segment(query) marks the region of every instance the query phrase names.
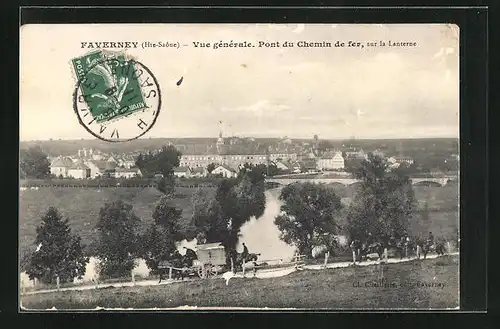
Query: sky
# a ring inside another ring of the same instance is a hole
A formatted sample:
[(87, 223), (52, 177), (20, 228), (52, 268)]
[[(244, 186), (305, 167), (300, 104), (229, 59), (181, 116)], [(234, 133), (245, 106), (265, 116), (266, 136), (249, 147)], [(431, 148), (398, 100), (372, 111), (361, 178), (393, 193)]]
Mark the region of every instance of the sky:
[[(245, 25), (211, 24), (76, 24), (72, 25), (26, 25), (21, 28), (20, 51), (20, 137), (22, 141), (33, 140), (93, 138), (78, 122), (72, 108), (72, 94), (76, 81), (70, 60), (93, 50), (81, 48), (81, 42), (115, 41), (172, 42), (187, 46), (163, 48), (127, 49), (127, 53), (148, 67), (158, 80), (162, 95), (161, 112), (155, 125), (143, 138), (216, 137), (221, 130), (227, 136), (310, 138), (315, 134), (324, 139), (365, 138), (404, 138), (459, 137), (459, 47), (457, 26), (440, 24), (406, 24), (402, 25), (358, 24), (251, 24)], [(301, 48), (297, 47), (251, 48), (195, 48), (192, 42), (259, 42), (329, 41), (386, 42), (417, 42), (416, 47), (363, 47)], [(182, 77), (184, 82), (179, 86), (175, 83)]]

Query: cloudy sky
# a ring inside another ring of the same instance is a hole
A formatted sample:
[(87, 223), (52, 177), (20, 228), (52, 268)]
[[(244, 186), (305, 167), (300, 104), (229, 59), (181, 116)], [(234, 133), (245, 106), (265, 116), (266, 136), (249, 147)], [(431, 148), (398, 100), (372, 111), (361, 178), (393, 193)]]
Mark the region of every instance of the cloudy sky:
[[(316, 133), (322, 138), (391, 138), (458, 137), (459, 87), (458, 27), (447, 25), (296, 25), (215, 25), (159, 24), (137, 25), (28, 25), (21, 28), (20, 140), (70, 139), (93, 138), (79, 123), (72, 109), (72, 92), (76, 82), (70, 64), (71, 59), (82, 55), (92, 49), (81, 49), (81, 42), (98, 41), (152, 41), (177, 42), (189, 45), (180, 49), (170, 48), (129, 49), (128, 53), (147, 66), (157, 78), (162, 92), (162, 109), (156, 124), (145, 137), (214, 137), (222, 129), (226, 135), (273, 137), (309, 138)], [(254, 41), (301, 41), (316, 42), (320, 41), (399, 42), (417, 42), (417, 47), (313, 48), (229, 48), (223, 49), (193, 48), (192, 41), (213, 42)], [(175, 84), (182, 75), (184, 79), (180, 87)]]

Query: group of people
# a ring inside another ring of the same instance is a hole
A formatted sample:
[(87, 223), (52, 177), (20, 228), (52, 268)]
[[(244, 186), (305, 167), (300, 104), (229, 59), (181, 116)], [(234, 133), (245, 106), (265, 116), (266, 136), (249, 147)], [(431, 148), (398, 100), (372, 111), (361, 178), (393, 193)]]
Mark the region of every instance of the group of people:
[(374, 252), (380, 253), (380, 249), (384, 246), (394, 247), (398, 249), (402, 249), (421, 244), (421, 246), (425, 246), (427, 250), (431, 249), (435, 247), (435, 239), (433, 233), (429, 231), (428, 237), (423, 241), (412, 241), (408, 234), (403, 234), (399, 239), (399, 240), (394, 237), (389, 238), (388, 244), (383, 244), (370, 233), (369, 232), (364, 243), (356, 239), (351, 242), (350, 246), (352, 250), (355, 250), (357, 254), (364, 254)]
[[(401, 236), (399, 241), (395, 244), (402, 245), (408, 245), (411, 241), (409, 235), (405, 233)], [(432, 232), (429, 232), (427, 239), (425, 241), (426, 245), (431, 246), (433, 246), (435, 241), (434, 240), (434, 236)], [(368, 246), (374, 243), (374, 239), (370, 232), (367, 239), (367, 244)], [(390, 241), (396, 241), (396, 240), (393, 236), (392, 238), (391, 236)], [(388, 243), (391, 244), (391, 242)]]

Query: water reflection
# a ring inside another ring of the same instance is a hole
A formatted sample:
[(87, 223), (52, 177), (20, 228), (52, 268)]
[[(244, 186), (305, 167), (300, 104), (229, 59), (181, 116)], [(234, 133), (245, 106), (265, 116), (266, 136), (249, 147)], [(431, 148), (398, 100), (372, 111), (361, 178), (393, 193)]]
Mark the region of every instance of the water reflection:
[[(266, 201), (266, 207), (262, 216), (258, 219), (252, 217), (241, 229), (241, 236), (237, 248), (238, 252), (243, 252), (242, 241), (246, 244), (250, 253), (261, 253), (260, 259), (265, 260), (287, 258), (291, 258), (294, 252), (294, 248), (279, 239), (280, 232), (274, 223), (274, 219), (280, 213), (281, 201), (278, 199), (279, 195), (279, 189), (273, 189), (265, 191)], [(185, 254), (184, 246), (194, 249), (196, 245), (196, 239), (189, 241), (184, 240), (178, 245), (178, 249), (181, 254)]]

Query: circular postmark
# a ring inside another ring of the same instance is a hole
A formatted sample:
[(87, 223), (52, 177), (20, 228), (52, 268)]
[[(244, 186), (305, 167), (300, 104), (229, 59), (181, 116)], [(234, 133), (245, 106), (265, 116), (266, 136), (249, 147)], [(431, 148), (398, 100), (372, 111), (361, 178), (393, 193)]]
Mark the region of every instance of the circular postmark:
[(98, 51), (72, 60), (78, 80), (73, 96), (73, 107), (80, 124), (92, 135), (101, 140), (112, 142), (123, 142), (136, 139), (147, 133), (154, 125), (160, 112), (161, 102), (161, 95), (159, 85), (154, 75), (144, 64), (120, 54), (105, 54)]

